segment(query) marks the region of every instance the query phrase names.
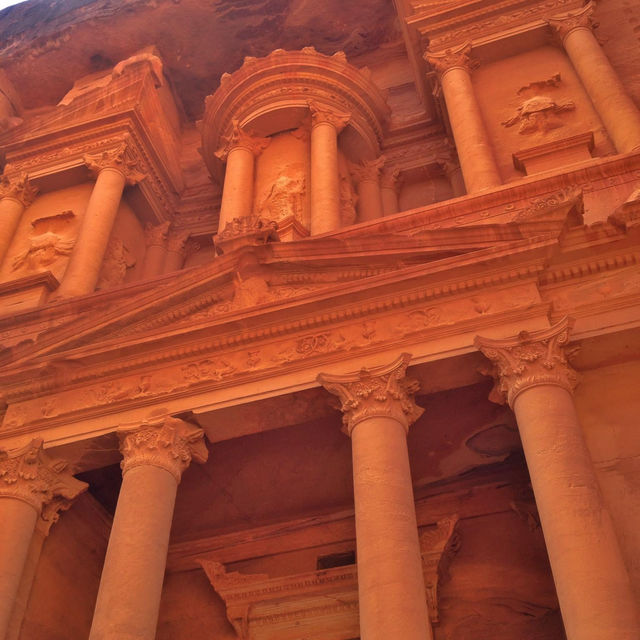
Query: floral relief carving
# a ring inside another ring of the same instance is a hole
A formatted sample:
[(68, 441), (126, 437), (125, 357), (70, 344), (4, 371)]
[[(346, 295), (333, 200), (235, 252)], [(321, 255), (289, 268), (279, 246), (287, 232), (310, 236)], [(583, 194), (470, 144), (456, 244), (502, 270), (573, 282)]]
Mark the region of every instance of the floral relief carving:
[(171, 473), (179, 484), (183, 472), (189, 465), (193, 459), (199, 463), (205, 463), (208, 457), (208, 451), (204, 441), (204, 431), (195, 425), (179, 419), (168, 416), (159, 424), (143, 425), (136, 429), (125, 428), (118, 431), (120, 442), (120, 448), (123, 458), (121, 465), (123, 475), (135, 467), (146, 465), (156, 466), (164, 469)]
[(136, 156), (130, 138), (127, 136), (119, 140), (115, 147), (103, 150), (97, 153), (84, 155), (83, 159), (89, 170), (97, 177), (102, 170), (109, 169), (119, 171), (125, 178), (127, 185), (135, 185), (147, 177), (140, 169), (140, 159)]
[(318, 377), (318, 382), (330, 392), (339, 397), (346, 432), (350, 435), (357, 424), (365, 419), (377, 416), (395, 418), (406, 429), (421, 416), (424, 410), (415, 403), (413, 396), (419, 388), (419, 383), (415, 380), (406, 377), (406, 372), (411, 356), (405, 353), (389, 365), (369, 369), (363, 368), (359, 373), (336, 376), (322, 373)]
[(11, 198), (17, 200), (26, 208), (32, 204), (38, 193), (38, 189), (31, 182), (27, 173), (22, 173), (19, 175), (10, 177), (3, 173), (0, 179), (0, 199), (7, 198)]
[(9, 451), (0, 451), (0, 496), (22, 500), (33, 506), (39, 513), (44, 505), (58, 498), (69, 501), (74, 499), (81, 493), (87, 489), (88, 485), (74, 478), (66, 469), (67, 465), (66, 461), (50, 459), (44, 451), (42, 439), (35, 439), (20, 449)]
[(589, 2), (583, 8), (576, 11), (570, 11), (564, 14), (548, 18), (547, 22), (562, 41), (575, 29), (586, 29), (591, 30), (596, 26), (593, 20), (593, 16), (594, 6), (593, 2)]
[(308, 106), (311, 113), (312, 123), (312, 127), (317, 125), (326, 123), (330, 124), (335, 128), (337, 133), (340, 133), (349, 122), (351, 118), (350, 114), (341, 112), (327, 107), (321, 106), (312, 101), (308, 101)]
[(471, 52), (472, 48), (470, 43), (467, 42), (459, 46), (450, 48), (438, 52), (432, 51), (428, 51), (424, 54), (424, 58), (431, 66), (440, 79), (447, 72), (455, 68), (459, 68), (464, 70), (469, 73), (477, 66), (476, 62), (471, 58)]
[(270, 143), (270, 138), (264, 138), (257, 136), (252, 132), (243, 130), (240, 126), (238, 119), (233, 119), (232, 124), (231, 131), (227, 136), (222, 139), (222, 147), (214, 154), (225, 163), (229, 154), (234, 148), (244, 148), (248, 150), (256, 156), (260, 155)]
[(578, 381), (578, 375), (568, 362), (565, 351), (572, 323), (569, 318), (565, 318), (549, 329), (532, 333), (524, 331), (514, 338), (498, 340), (476, 337), (474, 344), (494, 365), (489, 373), (495, 378), (496, 383), (490, 395), (492, 401), (502, 404), (508, 402), (511, 407), (519, 393), (531, 387), (544, 384), (560, 386), (572, 393)]

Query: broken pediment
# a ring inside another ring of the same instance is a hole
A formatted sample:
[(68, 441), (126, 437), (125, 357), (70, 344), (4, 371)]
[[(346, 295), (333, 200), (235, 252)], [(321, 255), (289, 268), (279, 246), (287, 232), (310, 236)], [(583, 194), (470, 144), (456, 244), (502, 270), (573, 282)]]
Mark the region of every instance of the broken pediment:
[[(228, 618), (241, 640), (313, 640), (349, 640), (359, 635), (357, 564), (353, 564), (288, 576), (272, 578), (265, 574), (246, 574), (227, 570), (223, 564), (212, 560), (202, 559), (200, 563), (215, 590), (225, 603)], [(440, 520), (435, 526), (426, 527), (420, 534), (420, 547), (431, 623), (437, 624), (439, 618), (437, 602), (438, 582), (446, 579), (447, 568), (461, 543), (456, 529), (458, 515)]]

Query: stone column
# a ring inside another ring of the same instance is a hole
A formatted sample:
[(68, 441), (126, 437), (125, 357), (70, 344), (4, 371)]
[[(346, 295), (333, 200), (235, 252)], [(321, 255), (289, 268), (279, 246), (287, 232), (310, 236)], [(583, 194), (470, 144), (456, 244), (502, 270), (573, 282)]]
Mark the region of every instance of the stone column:
[(9, 177), (3, 175), (0, 181), (0, 265), (2, 264), (12, 240), (24, 210), (31, 205), (36, 196), (38, 191), (29, 180), (28, 175), (23, 173), (19, 176)]
[(321, 374), (317, 381), (341, 399), (345, 429), (352, 439), (353, 472), (357, 547), (357, 563), (361, 637), (365, 640), (424, 640), (433, 638), (428, 614), (406, 438), (408, 428), (424, 411), (414, 403), (413, 396), (418, 387), (416, 382), (404, 377), (411, 356), (404, 354), (390, 365), (339, 376)]
[(394, 214), (400, 212), (399, 199), (399, 193), (401, 182), (400, 171), (397, 169), (386, 168), (381, 171), (380, 184), (383, 216)]
[(14, 606), (25, 568), (36, 523), (45, 505), (57, 499), (72, 500), (88, 487), (84, 484), (65, 471), (66, 463), (60, 460), (52, 460), (44, 453), (42, 439), (35, 439), (21, 449), (8, 452), (0, 451), (0, 640), (6, 640)]
[(270, 139), (258, 137), (241, 129), (238, 121), (234, 120), (232, 126), (232, 132), (224, 141), (223, 146), (215, 155), (226, 163), (226, 167), (218, 226), (219, 233), (225, 230), (226, 226), (236, 218), (242, 219), (252, 216), (254, 187), (255, 159), (270, 144)]
[(181, 475), (193, 458), (198, 462), (206, 461), (208, 453), (204, 442), (202, 429), (181, 420), (169, 417), (163, 423), (120, 432), (123, 479), (109, 541), (89, 640), (153, 640), (155, 636), (171, 525), (177, 488)]
[(384, 157), (382, 156), (375, 160), (365, 162), (359, 165), (351, 165), (351, 171), (358, 186), (358, 200), (357, 204), (358, 212), (358, 222), (362, 222), (377, 219), (383, 216), (383, 209), (380, 180), (380, 173), (385, 161)]
[(181, 231), (170, 234), (167, 240), (167, 250), (166, 259), (164, 267), (164, 273), (169, 273), (182, 269), (190, 246), (188, 231)]
[(589, 3), (582, 9), (566, 13), (549, 19), (548, 23), (559, 37), (594, 106), (606, 128), (618, 152), (622, 153), (640, 149), (640, 112), (626, 90), (594, 35), (592, 19), (593, 3)]
[(427, 52), (424, 57), (436, 71), (441, 85), (467, 191), (471, 193), (498, 186), (502, 183), (489, 139), (471, 81), (471, 63), (470, 58), (471, 46), (467, 44), (460, 47), (442, 52)]
[(563, 349), (568, 340), (570, 321), (566, 319), (549, 329), (533, 333), (523, 332), (513, 339), (497, 340), (476, 337), (475, 345), (494, 363), (494, 375), (498, 381), (490, 399), (500, 402), (508, 401), (515, 412), (543, 530), (562, 615), (568, 640), (632, 640), (640, 637), (640, 624), (629, 578), (609, 513), (600, 492), (595, 472), (576, 413), (572, 393), (578, 377), (567, 362)]
[(98, 154), (85, 156), (84, 160), (96, 179), (81, 225), (76, 242), (59, 290), (59, 297), (70, 297), (88, 294), (94, 291), (119, 207), (125, 185), (133, 185), (143, 179), (144, 175), (137, 170), (137, 163), (129, 142), (125, 139), (116, 147)]
[(167, 239), (171, 222), (167, 221), (155, 226), (147, 224), (145, 231), (146, 249), (143, 265), (143, 279), (152, 278), (163, 273), (167, 256)]
[(311, 139), (311, 215), (310, 232), (312, 236), (338, 229), (341, 225), (340, 198), (340, 186), (337, 139), (339, 134), (349, 121), (349, 114), (339, 113), (313, 103), (309, 103), (312, 118)]
[(6, 640), (19, 640), (22, 626), (43, 546), (52, 526), (59, 520), (60, 512), (68, 510), (74, 501), (58, 496), (51, 501), (43, 505), (40, 515), (36, 523), (34, 533), (32, 537), (13, 608), (8, 628)]

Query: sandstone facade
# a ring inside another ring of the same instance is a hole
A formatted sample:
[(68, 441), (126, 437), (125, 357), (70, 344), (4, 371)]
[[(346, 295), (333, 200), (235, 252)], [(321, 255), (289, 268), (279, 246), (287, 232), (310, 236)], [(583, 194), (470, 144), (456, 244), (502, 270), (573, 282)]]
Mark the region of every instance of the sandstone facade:
[(184, 640), (191, 638), (262, 640), (636, 640), (640, 635), (640, 439), (636, 425), (640, 371), (640, 10), (632, 0), (611, 0), (601, 6), (579, 0), (369, 0), (356, 4), (209, 0), (107, 1), (56, 0), (48, 5), (29, 1), (0, 13), (0, 221), (0, 640)]

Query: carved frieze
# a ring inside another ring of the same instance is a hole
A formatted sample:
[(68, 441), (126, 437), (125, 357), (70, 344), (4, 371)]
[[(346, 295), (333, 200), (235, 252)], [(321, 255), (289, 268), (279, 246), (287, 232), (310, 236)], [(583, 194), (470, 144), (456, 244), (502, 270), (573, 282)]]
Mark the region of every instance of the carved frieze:
[(278, 226), (276, 221), (272, 219), (258, 215), (259, 216), (251, 216), (237, 217), (226, 223), (226, 227), (213, 238), (217, 253), (221, 254), (229, 252), (239, 247), (244, 246), (259, 245), (280, 240), (277, 232)]
[(415, 403), (413, 396), (419, 388), (419, 383), (415, 380), (406, 377), (406, 372), (411, 356), (405, 353), (389, 365), (368, 369), (362, 369), (359, 373), (337, 376), (323, 373), (318, 376), (318, 382), (328, 390), (339, 398), (346, 432), (350, 435), (356, 425), (363, 420), (377, 416), (394, 418), (406, 429), (421, 416), (424, 410)]
[(508, 402), (511, 407), (519, 393), (531, 387), (541, 385), (552, 385), (559, 386), (572, 393), (578, 382), (578, 375), (568, 362), (565, 350), (569, 337), (572, 321), (567, 317), (548, 329), (531, 333), (524, 331), (514, 338), (504, 339), (492, 339), (476, 336), (475, 345), (493, 364), (493, 368), (490, 372), (497, 382), (489, 397), (492, 401), (500, 403)]
[(149, 465), (159, 467), (171, 473), (179, 484), (183, 472), (189, 465), (193, 459), (199, 463), (204, 463), (208, 456), (208, 451), (204, 442), (204, 430), (190, 423), (168, 416), (159, 424), (143, 425), (135, 429), (125, 428), (118, 430), (120, 441), (120, 448), (123, 458), (121, 465), (123, 475), (133, 468), (143, 465)]
[(72, 501), (89, 486), (75, 478), (66, 470), (67, 464), (64, 460), (53, 460), (44, 452), (42, 439), (35, 439), (22, 448), (10, 451), (0, 451), (0, 496), (18, 499), (26, 502), (32, 506), (40, 513), (44, 505), (56, 501), (47, 514), (48, 519), (54, 517), (54, 511), (66, 501)]

